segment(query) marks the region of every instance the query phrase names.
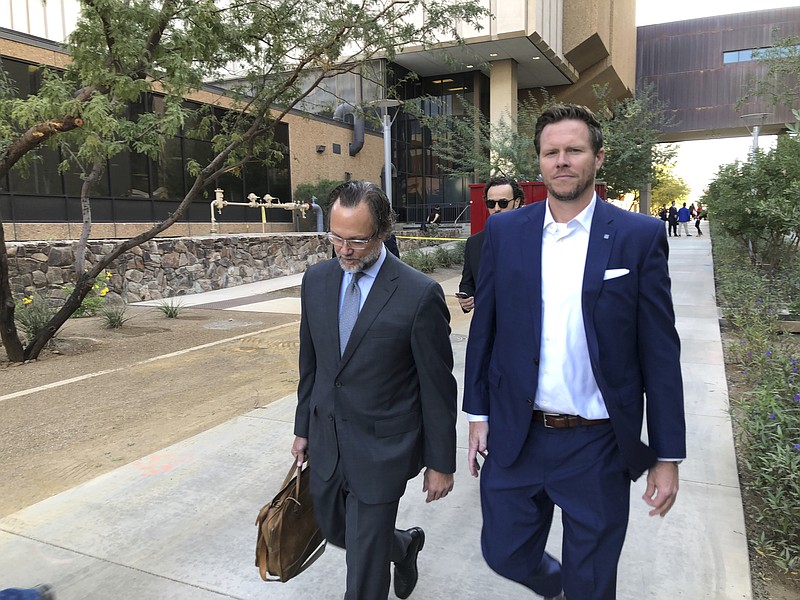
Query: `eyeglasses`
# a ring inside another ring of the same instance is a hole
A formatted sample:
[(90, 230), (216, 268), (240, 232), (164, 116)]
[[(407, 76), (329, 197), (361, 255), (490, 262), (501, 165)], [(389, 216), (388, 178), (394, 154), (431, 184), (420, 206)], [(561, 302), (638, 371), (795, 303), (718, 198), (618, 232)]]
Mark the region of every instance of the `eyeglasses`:
[(485, 203), (488, 209), (494, 209), (496, 204), (502, 209), (508, 208), (509, 203), (514, 202), (514, 199), (508, 199), (490, 200), (486, 199)]
[(374, 234), (366, 239), (345, 239), (331, 232), (327, 232), (327, 237), (334, 247), (340, 248), (346, 244), (348, 246), (354, 250), (364, 250), (375, 236)]

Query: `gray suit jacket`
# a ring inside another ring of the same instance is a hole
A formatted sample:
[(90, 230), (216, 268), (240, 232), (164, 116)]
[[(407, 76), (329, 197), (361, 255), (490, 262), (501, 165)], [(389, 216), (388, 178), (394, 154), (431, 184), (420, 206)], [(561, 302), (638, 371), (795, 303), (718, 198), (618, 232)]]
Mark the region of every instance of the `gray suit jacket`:
[(294, 434), (308, 438), (312, 478), (331, 479), (338, 461), (351, 490), (364, 503), (387, 503), (401, 498), (408, 479), (415, 477), (424, 466), (447, 474), (455, 471), (456, 382), (452, 374), (453, 360), (449, 336), (449, 314), (440, 285), (388, 253), (358, 318), (343, 356), (339, 357), (338, 324), (339, 293), (343, 272), (336, 258), (311, 267), (303, 278), (300, 341), (300, 377)]

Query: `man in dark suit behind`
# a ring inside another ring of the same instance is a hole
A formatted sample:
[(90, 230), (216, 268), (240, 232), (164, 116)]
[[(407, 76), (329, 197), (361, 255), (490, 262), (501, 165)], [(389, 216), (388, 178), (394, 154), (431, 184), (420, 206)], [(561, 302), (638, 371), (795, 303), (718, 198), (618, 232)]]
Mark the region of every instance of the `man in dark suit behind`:
[[(332, 192), (329, 237), (339, 257), (311, 267), (304, 277), (301, 294), (300, 375), (292, 452), (299, 465), (310, 457), (311, 485), (315, 514), (327, 541), (346, 549), (347, 577), (346, 600), (377, 600), (389, 597), (390, 563), (394, 563), (394, 591), (399, 598), (408, 598), (417, 582), (417, 557), (426, 537), (419, 526), (403, 531), (395, 528), (398, 505), (408, 482), (425, 467), (423, 488), (429, 502), (440, 499), (452, 490), (455, 459), (456, 382), (452, 374), (453, 358), (449, 335), (449, 314), (440, 284), (406, 265), (386, 251), (383, 242), (391, 233), (391, 211), (385, 194), (373, 183), (351, 180)], [(345, 330), (351, 303), (359, 307), (351, 333)]]
[[(593, 114), (583, 106), (563, 105), (546, 110), (537, 121), (534, 140), (548, 200), (488, 219), (466, 357), (464, 406), (470, 421), (468, 460), (471, 473), (478, 476), (477, 454), (485, 455), (480, 481), (483, 517), (482, 548), (486, 561), (495, 571), (546, 597), (574, 600), (615, 600), (616, 574), (628, 522), (630, 482), (648, 470), (644, 501), (652, 508), (650, 515), (667, 515), (678, 493), (678, 464), (685, 456), (685, 427), (678, 338), (675, 328), (667, 261), (668, 245), (662, 224), (652, 217), (624, 211), (598, 199), (594, 191), (595, 176), (604, 159), (601, 129)], [(560, 506), (563, 524), (562, 564), (544, 551), (555, 505)], [(648, 443), (640, 441), (646, 395)]]
[[(475, 286), (478, 279), (480, 260), (480, 255), (483, 243), (483, 230), (466, 239), (462, 276), (459, 287), (458, 301), (464, 313), (470, 312), (474, 307)], [(483, 196), (490, 217), (496, 214), (521, 207), (524, 203), (524, 194), (520, 186), (513, 178), (502, 176), (491, 179), (485, 186)]]

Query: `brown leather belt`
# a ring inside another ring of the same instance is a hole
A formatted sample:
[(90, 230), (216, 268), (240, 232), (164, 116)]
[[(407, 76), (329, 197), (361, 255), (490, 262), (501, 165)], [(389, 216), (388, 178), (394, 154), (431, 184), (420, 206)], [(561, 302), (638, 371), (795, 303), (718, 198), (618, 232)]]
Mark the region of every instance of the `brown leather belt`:
[(610, 419), (587, 419), (577, 415), (573, 415), (552, 413), (547, 413), (537, 410), (533, 410), (533, 422), (542, 424), (547, 428), (554, 428), (561, 429), (605, 424), (610, 423)]

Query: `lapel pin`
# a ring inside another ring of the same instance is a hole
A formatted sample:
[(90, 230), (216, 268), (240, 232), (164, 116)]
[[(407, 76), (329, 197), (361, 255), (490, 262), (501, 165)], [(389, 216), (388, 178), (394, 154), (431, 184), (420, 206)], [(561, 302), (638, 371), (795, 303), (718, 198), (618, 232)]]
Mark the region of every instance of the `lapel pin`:
[(609, 237), (609, 234), (604, 234), (604, 239), (609, 239), (610, 235)]

